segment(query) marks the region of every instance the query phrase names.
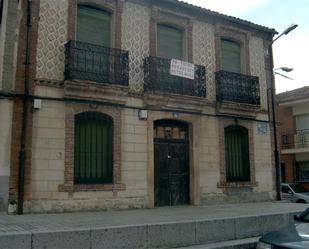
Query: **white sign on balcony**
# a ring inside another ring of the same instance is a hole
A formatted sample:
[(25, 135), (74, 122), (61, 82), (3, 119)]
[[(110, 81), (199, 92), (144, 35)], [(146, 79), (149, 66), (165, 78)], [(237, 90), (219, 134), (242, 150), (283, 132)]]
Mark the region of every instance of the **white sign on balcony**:
[(195, 73), (194, 68), (194, 64), (187, 62), (179, 60), (173, 59), (171, 59), (170, 72), (171, 75), (187, 78), (193, 80), (194, 80), (194, 75)]

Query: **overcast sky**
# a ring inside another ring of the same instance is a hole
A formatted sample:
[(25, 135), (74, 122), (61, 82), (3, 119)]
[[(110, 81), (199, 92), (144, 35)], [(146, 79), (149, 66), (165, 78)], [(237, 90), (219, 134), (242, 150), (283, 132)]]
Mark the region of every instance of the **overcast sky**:
[(230, 15), (256, 23), (267, 27), (276, 29), (280, 33), (293, 23), (300, 25), (289, 34), (280, 38), (273, 44), (274, 54), (275, 68), (284, 67), (289, 67), (295, 69), (286, 75), (294, 79), (291, 81), (280, 76), (276, 76), (276, 89), (278, 93), (308, 85), (309, 85), (309, 81), (308, 77), (309, 73), (309, 0), (183, 0), (186, 2), (225, 14)]

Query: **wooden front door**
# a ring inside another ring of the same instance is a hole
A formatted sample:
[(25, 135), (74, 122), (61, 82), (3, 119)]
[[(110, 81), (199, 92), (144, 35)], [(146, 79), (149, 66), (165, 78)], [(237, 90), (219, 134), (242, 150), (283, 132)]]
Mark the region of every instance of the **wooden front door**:
[(163, 206), (184, 205), (189, 203), (189, 168), (188, 137), (187, 126), (182, 123), (169, 120), (165, 120), (155, 124), (154, 152), (155, 180), (155, 206)]

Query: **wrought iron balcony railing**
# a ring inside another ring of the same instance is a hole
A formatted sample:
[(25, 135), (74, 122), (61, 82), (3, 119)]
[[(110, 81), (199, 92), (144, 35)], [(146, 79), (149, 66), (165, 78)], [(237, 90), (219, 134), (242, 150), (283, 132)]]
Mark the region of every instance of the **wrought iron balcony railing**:
[(154, 57), (149, 57), (144, 59), (144, 90), (150, 92), (160, 92), (192, 96), (202, 97), (206, 97), (205, 67), (197, 65), (194, 66), (195, 72), (195, 79), (193, 80), (176, 76), (170, 74), (170, 68), (171, 60), (162, 58)]
[(94, 81), (100, 83), (104, 83), (127, 86), (128, 82), (129, 69), (128, 62), (128, 52), (116, 49), (71, 40), (65, 46), (65, 80), (72, 80), (76, 79), (81, 80)]
[(284, 149), (298, 149), (309, 148), (309, 129), (305, 129), (303, 130), (299, 130), (291, 132), (285, 132), (281, 134), (281, 148)]
[(242, 103), (256, 105), (260, 105), (260, 95), (259, 78), (254, 76), (250, 76), (232, 72), (224, 71), (219, 71), (215, 73), (217, 89), (217, 101), (229, 101), (238, 103)]

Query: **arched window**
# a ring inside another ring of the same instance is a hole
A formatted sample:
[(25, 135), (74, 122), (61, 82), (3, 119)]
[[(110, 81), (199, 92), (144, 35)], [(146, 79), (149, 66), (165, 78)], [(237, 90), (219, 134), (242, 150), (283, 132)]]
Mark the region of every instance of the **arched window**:
[(234, 125), (225, 128), (225, 156), (226, 178), (226, 182), (245, 181), (250, 181), (250, 173), (249, 150), (249, 145), (248, 130), (245, 128), (238, 125)]
[(111, 14), (108, 12), (91, 6), (85, 5), (78, 5), (77, 12), (77, 26), (76, 39), (79, 41), (93, 44), (108, 47), (110, 47), (111, 34)]
[(77, 183), (113, 183), (113, 119), (110, 117), (104, 114), (96, 112), (86, 112), (75, 115), (75, 135), (74, 158), (74, 182)]
[(228, 71), (237, 73), (241, 73), (241, 48), (240, 44), (231, 40), (225, 39), (221, 39), (221, 69), (225, 71)]
[(183, 58), (183, 31), (168, 25), (158, 24), (157, 27), (157, 56), (159, 57), (171, 59), (177, 59), (182, 60)]

